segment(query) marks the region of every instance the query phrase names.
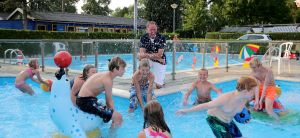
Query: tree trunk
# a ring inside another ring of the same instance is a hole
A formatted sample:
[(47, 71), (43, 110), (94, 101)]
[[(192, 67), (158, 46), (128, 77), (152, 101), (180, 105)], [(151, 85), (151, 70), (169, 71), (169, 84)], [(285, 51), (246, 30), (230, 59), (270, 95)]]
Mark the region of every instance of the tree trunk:
[(22, 0), (23, 15), (23, 29), (26, 30), (28, 29), (28, 26), (27, 13), (28, 15), (27, 10), (27, 4), (26, 0)]

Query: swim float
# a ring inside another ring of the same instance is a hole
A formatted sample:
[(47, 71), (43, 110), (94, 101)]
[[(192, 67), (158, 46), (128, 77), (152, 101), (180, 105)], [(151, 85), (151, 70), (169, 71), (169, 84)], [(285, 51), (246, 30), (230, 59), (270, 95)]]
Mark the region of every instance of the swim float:
[[(88, 134), (93, 136), (93, 137), (97, 136), (95, 132), (99, 134), (100, 136), (100, 131), (94, 131), (97, 130), (103, 123), (103, 122), (101, 118), (97, 116), (92, 114), (86, 113), (75, 107), (71, 101), (70, 94), (71, 89), (69, 80), (67, 79), (65, 75), (64, 74), (60, 80), (55, 80), (52, 85), (51, 91), (50, 102), (50, 106), (49, 113), (50, 111), (50, 116), (54, 123), (58, 128), (61, 133), (66, 136), (74, 138), (85, 138), (89, 137)], [(94, 134), (89, 134), (89, 133), (93, 133)]]

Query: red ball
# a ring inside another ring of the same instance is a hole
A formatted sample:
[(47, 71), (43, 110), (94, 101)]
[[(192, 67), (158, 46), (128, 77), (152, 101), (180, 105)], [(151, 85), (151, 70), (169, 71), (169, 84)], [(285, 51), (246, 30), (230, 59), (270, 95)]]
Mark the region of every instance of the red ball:
[(65, 51), (60, 51), (59, 53), (58, 51), (54, 57), (54, 61), (57, 66), (61, 68), (65, 68), (69, 66), (71, 64), (72, 60), (72, 58), (69, 52)]

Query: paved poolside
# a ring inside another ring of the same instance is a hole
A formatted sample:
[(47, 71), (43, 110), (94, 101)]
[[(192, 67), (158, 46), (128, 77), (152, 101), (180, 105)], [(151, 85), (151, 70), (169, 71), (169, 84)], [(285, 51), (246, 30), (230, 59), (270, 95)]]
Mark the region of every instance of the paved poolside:
[[(166, 84), (164, 88), (160, 89), (154, 89), (155, 93), (159, 96), (179, 91), (185, 90), (190, 87), (191, 83), (196, 79), (197, 75), (197, 71), (181, 71), (176, 73), (176, 80), (172, 80), (172, 76), (169, 74), (166, 75)], [(217, 68), (209, 69), (209, 76), (208, 80), (214, 83), (216, 82), (220, 82), (239, 78), (241, 76), (250, 74), (250, 69), (246, 69), (241, 66), (243, 65), (237, 65), (235, 66), (230, 66), (228, 72), (226, 72), (226, 68)], [(274, 62), (272, 68), (276, 79), (285, 80), (296, 81), (300, 81), (300, 60), (296, 61), (297, 60), (291, 60), (291, 70), (290, 74), (287, 70), (278, 75), (277, 72), (277, 62)], [(114, 82), (113, 92), (115, 96), (116, 95), (123, 97), (129, 97), (129, 90), (131, 83), (131, 78), (121, 78), (116, 78)], [(0, 76), (14, 76), (26, 67), (24, 66), (13, 65), (0, 63), (1, 68), (0, 69)], [(54, 74), (56, 69), (50, 68), (45, 68), (45, 72), (41, 72), (41, 74), (44, 78), (55, 79)], [(81, 73), (79, 71), (72, 71), (72, 69), (69, 73), (69, 77), (72, 78)], [(265, 62), (264, 64), (266, 67), (267, 65)]]

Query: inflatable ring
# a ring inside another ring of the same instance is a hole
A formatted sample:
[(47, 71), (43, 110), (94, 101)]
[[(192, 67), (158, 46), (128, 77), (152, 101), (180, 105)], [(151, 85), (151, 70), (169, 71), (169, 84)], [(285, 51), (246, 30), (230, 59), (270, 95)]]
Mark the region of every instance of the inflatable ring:
[(92, 114), (86, 113), (75, 107), (71, 101), (70, 95), (70, 91), (71, 91), (70, 87), (66, 87), (66, 86), (70, 86), (70, 83), (64, 74), (60, 80), (55, 80), (53, 83), (51, 90), (50, 102), (50, 106), (49, 113), (50, 111), (50, 116), (54, 123), (58, 128), (60, 132), (64, 135), (68, 137), (77, 138), (87, 138), (89, 133), (85, 133), (99, 128), (103, 122), (101, 118), (97, 116)]

